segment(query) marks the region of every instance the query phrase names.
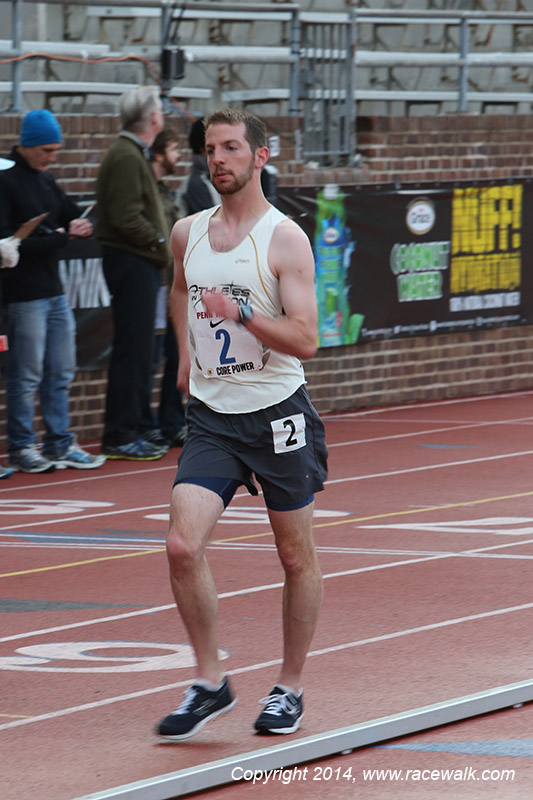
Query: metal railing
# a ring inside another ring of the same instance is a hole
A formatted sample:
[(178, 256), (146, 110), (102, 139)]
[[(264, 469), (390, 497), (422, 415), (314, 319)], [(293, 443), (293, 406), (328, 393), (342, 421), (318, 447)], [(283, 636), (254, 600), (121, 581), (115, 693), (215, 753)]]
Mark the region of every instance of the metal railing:
[[(519, 92), (499, 91), (475, 92), (469, 86), (470, 70), (475, 67), (533, 67), (533, 55), (530, 51), (518, 52), (500, 52), (487, 49), (483, 52), (472, 52), (471, 30), (473, 26), (483, 26), (488, 29), (495, 26), (533, 26), (533, 14), (520, 12), (440, 11), (403, 11), (393, 12), (381, 10), (371, 11), (355, 11), (355, 20), (359, 28), (362, 24), (376, 25), (441, 25), (447, 28), (455, 28), (458, 33), (455, 44), (455, 52), (413, 52), (371, 51), (359, 50), (356, 54), (356, 69), (384, 67), (391, 69), (402, 67), (425, 69), (430, 67), (453, 68), (457, 69), (456, 90), (456, 110), (462, 112), (469, 110), (469, 105), (473, 103), (496, 101), (505, 102), (533, 102), (531, 92)], [(437, 90), (432, 94), (436, 101), (449, 102), (451, 93)], [(428, 101), (428, 93), (420, 93), (419, 98), (414, 91), (411, 95), (413, 100)], [(373, 94), (367, 90), (364, 98), (369, 99)]]
[[(146, 16), (160, 19), (162, 33), (174, 21), (209, 20), (213, 26), (243, 23), (271, 26), (277, 24), (284, 33), (276, 46), (229, 44), (222, 37), (216, 42), (185, 42), (181, 45), (186, 65), (215, 64), (237, 74), (236, 84), (201, 86), (181, 79), (166, 87), (170, 95), (227, 103), (253, 104), (259, 109), (276, 101), (278, 112), (304, 116), (305, 157), (325, 163), (347, 162), (354, 151), (355, 114), (370, 103), (403, 104), (403, 113), (415, 104), (431, 103), (441, 111), (485, 110), (487, 104), (520, 105), (529, 111), (533, 102), (533, 51), (533, 13), (511, 12), (376, 10), (353, 8), (344, 13), (304, 12), (298, 3), (212, 2), (176, 3), (171, 0), (117, 0), (112, 4), (99, 0), (87, 4), (73, 0), (68, 5), (84, 7), (86, 15), (101, 21)], [(13, 0), (12, 43), (0, 40), (0, 56), (13, 58), (11, 96), (13, 109), (21, 109), (24, 91), (87, 93), (119, 93), (127, 87), (119, 82), (72, 82), (59, 87), (51, 81), (22, 81), (20, 56), (28, 55), (38, 43), (22, 41), (22, 0)], [(282, 77), (275, 83), (244, 87), (242, 64), (280, 65)], [(505, 81), (503, 86), (479, 88), (471, 76), (481, 68), (523, 70), (519, 80)], [(62, 49), (97, 56), (105, 46), (105, 57), (125, 57), (125, 52), (112, 52), (106, 44), (40, 43), (51, 58)], [(441, 41), (426, 33), (422, 48), (404, 42), (401, 49), (387, 49), (399, 25), (406, 31), (441, 31)], [(160, 64), (161, 41), (142, 47), (144, 58)], [(494, 33), (504, 29), (512, 31), (511, 44), (502, 45)], [(419, 88), (424, 76), (436, 69), (439, 77), (429, 86)], [(515, 32), (527, 33), (525, 47), (519, 49)], [(472, 31), (486, 31), (483, 42), (473, 40)], [(9, 91), (9, 82), (2, 81), (0, 91)], [(139, 51), (131, 48), (127, 51), (132, 60)], [(61, 0), (49, 0), (53, 4), (61, 4)]]

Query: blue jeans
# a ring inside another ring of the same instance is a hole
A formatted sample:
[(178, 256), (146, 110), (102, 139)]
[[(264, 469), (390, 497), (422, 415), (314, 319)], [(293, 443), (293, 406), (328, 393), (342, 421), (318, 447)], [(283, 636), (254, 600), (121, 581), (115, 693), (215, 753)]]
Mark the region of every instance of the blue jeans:
[(46, 431), (43, 441), (43, 453), (50, 458), (59, 457), (65, 453), (74, 438), (69, 432), (69, 389), (75, 373), (76, 364), (75, 343), (75, 323), (72, 311), (65, 294), (54, 297), (26, 302), (16, 302), (8, 304), (8, 329), (9, 355), (6, 384), (7, 394), (7, 431), (8, 449), (10, 453), (36, 443), (37, 437), (33, 427), (35, 407), (35, 393), (39, 390), (41, 409)]

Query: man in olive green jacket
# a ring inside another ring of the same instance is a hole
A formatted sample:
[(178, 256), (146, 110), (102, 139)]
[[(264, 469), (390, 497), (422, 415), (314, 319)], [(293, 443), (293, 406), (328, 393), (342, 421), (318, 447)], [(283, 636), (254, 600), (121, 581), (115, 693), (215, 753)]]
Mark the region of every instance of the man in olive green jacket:
[(132, 460), (153, 460), (165, 454), (167, 448), (142, 438), (139, 426), (147, 386), (150, 380), (152, 361), (156, 300), (163, 273), (171, 257), (163, 209), (150, 161), (150, 147), (163, 126), (163, 111), (157, 87), (147, 86), (134, 89), (122, 96), (120, 106), (122, 130), (102, 161), (97, 180), (97, 237), (102, 246), (104, 273), (112, 298), (114, 332), (108, 380), (102, 451), (109, 458)]

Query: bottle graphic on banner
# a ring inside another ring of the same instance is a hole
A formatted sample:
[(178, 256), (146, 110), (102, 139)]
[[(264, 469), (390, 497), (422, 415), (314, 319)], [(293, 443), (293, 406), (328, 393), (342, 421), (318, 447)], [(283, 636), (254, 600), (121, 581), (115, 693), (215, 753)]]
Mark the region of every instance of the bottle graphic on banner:
[(317, 205), (315, 235), (315, 261), (316, 267), (315, 280), (318, 310), (318, 346), (331, 346), (356, 341), (357, 335), (354, 339), (347, 296), (346, 273), (350, 264), (350, 257), (354, 247), (349, 230), (346, 228), (345, 217), (344, 195), (336, 184), (328, 184), (317, 194)]

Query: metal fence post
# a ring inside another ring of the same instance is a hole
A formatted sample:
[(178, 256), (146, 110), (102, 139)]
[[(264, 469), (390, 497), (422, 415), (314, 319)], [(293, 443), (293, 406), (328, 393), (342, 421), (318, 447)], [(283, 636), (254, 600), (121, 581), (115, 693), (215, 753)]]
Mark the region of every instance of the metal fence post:
[(289, 110), (289, 115), (296, 116), (300, 113), (299, 103), (300, 93), (300, 60), (301, 38), (301, 26), (297, 9), (292, 11), (291, 18), (291, 54), (293, 58), (290, 64)]
[[(12, 40), (13, 48), (20, 56), (22, 43), (22, 14), (23, 0), (12, 0)], [(22, 88), (21, 84), (22, 76), (22, 62), (18, 60), (14, 60), (12, 66), (12, 83), (11, 110), (19, 113), (22, 109)]]
[(350, 152), (350, 160), (352, 161), (355, 157), (357, 145), (357, 108), (355, 100), (356, 75), (355, 66), (355, 55), (357, 43), (357, 12), (355, 8), (351, 8), (350, 12), (348, 38), (349, 45), (348, 50), (350, 62), (348, 70), (347, 83), (346, 112), (346, 139)]
[(460, 26), (460, 57), (461, 63), (459, 77), (459, 87), (458, 110), (462, 112), (467, 111), (468, 103), (467, 99), (469, 66), (468, 63), (469, 49), (470, 31), (469, 20), (466, 15), (462, 15)]

